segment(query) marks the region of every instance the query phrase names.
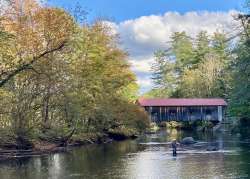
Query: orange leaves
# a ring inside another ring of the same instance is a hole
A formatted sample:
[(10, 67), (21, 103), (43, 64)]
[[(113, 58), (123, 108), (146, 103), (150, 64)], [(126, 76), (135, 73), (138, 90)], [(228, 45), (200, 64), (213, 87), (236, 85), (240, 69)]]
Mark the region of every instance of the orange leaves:
[(4, 29), (15, 36), (16, 44), (17, 55), (21, 58), (25, 58), (31, 56), (33, 57), (47, 50), (52, 49), (66, 42), (70, 37), (74, 30), (75, 25), (72, 17), (62, 9), (41, 7), (35, 1), (31, 0), (24, 0), (26, 1), (18, 0), (13, 0), (10, 6), (4, 14)]
[(71, 38), (76, 26), (74, 20), (68, 13), (61, 9), (55, 8), (48, 8), (39, 6), (36, 1), (30, 0), (13, 0), (2, 16), (2, 29), (7, 33), (12, 35), (12, 37), (8, 44), (0, 43), (0, 47), (3, 49), (8, 49), (3, 52), (0, 49), (0, 55), (2, 56), (1, 63), (1, 69), (4, 65), (5, 69), (0, 71), (0, 85), (7, 82), (8, 80), (21, 72), (26, 70), (39, 61), (44, 60), (42, 61), (55, 60), (51, 57), (59, 52), (62, 52), (65, 48), (65, 44)]
[(34, 15), (34, 19), (36, 31), (40, 34), (40, 39), (47, 47), (48, 48), (52, 48), (62, 43), (63, 42), (68, 41), (74, 31), (75, 24), (71, 16), (64, 11), (60, 9), (54, 8), (42, 8)]

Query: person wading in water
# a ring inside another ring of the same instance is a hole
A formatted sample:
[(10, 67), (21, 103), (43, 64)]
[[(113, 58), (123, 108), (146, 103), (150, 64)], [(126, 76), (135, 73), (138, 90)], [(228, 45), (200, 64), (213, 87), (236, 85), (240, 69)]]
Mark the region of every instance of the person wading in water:
[(177, 156), (177, 143), (175, 138), (172, 142), (171, 147), (172, 145), (173, 155), (173, 156)]

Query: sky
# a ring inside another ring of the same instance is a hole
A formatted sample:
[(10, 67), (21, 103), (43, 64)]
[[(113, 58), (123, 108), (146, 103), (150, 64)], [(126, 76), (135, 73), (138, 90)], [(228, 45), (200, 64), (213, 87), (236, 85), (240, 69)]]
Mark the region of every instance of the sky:
[(170, 41), (170, 37), (173, 32), (184, 31), (193, 38), (203, 29), (212, 35), (216, 31), (224, 32), (230, 36), (234, 33), (233, 30), (234, 25), (233, 15), (240, 11), (244, 11), (244, 0), (48, 0), (48, 4), (52, 6), (58, 6), (63, 8), (69, 10), (77, 4), (84, 8), (88, 13), (87, 18), (90, 23), (99, 17), (108, 19), (106, 23), (120, 36), (120, 47), (129, 53), (128, 59), (131, 65), (131, 69), (137, 74), (137, 81), (140, 86), (140, 94), (144, 93), (152, 89), (153, 85), (151, 78), (151, 72), (150, 67), (154, 60), (154, 52), (161, 49), (163, 50), (168, 48), (169, 44), (165, 42)]

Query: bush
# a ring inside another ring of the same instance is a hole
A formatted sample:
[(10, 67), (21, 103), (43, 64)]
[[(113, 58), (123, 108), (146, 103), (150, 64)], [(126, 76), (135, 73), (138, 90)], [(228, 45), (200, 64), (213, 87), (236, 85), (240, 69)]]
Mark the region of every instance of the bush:
[(166, 127), (168, 128), (177, 129), (190, 130), (194, 130), (200, 127), (203, 128), (209, 128), (209, 129), (213, 127), (215, 125), (212, 122), (208, 121), (196, 120), (198, 121), (179, 121), (181, 122), (174, 121), (166, 122)]

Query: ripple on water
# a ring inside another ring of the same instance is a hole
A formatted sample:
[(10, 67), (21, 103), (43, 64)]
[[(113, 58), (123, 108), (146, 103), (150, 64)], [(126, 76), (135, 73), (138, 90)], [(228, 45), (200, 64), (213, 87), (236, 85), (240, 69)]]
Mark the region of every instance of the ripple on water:
[(170, 142), (149, 142), (145, 143), (139, 143), (139, 145), (169, 145), (172, 143)]
[(80, 173), (72, 173), (74, 174), (70, 174), (69, 177), (82, 177), (84, 175)]

